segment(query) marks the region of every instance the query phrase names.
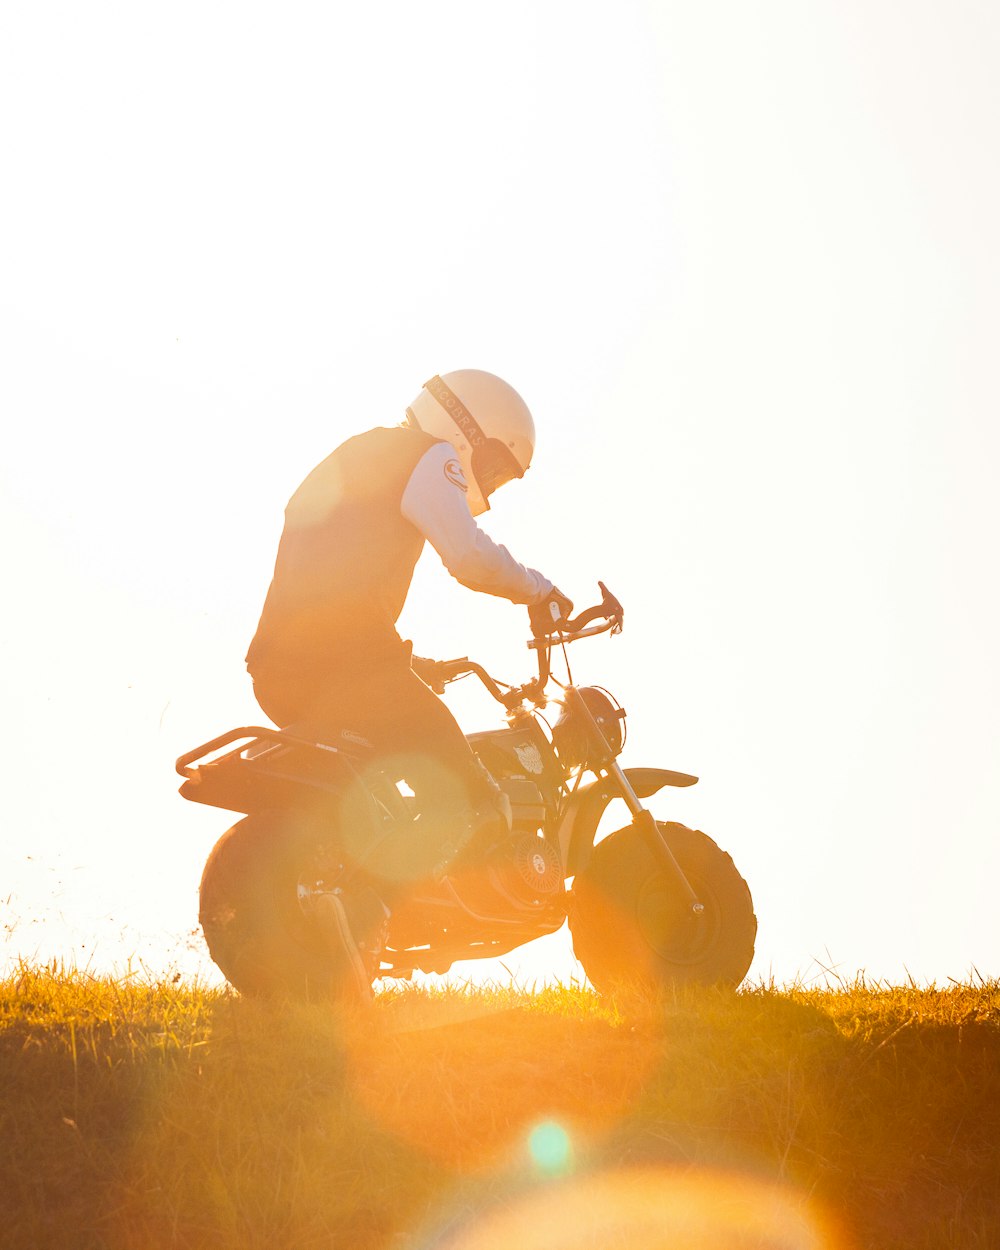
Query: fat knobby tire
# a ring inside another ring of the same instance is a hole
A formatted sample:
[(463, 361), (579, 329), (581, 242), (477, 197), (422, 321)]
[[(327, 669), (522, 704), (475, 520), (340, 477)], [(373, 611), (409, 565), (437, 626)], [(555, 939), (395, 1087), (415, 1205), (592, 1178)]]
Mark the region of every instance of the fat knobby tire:
[(575, 879), (571, 902), (570, 925), (574, 950), (595, 988), (605, 993), (626, 982), (650, 988), (689, 984), (718, 984), (735, 987), (743, 980), (752, 962), (757, 924), (749, 889), (729, 856), (706, 834), (679, 824), (659, 822), (659, 827), (705, 909), (700, 919), (690, 913), (671, 877), (632, 825), (613, 833), (596, 846), (585, 869)]
[(324, 999), (332, 993), (331, 965), (315, 929), (307, 921), (298, 903), (298, 883), (312, 874), (319, 854), (317, 839), (291, 817), (265, 812), (240, 820), (219, 839), (208, 858), (201, 879), (199, 917), (211, 956), (233, 987), (248, 995), (307, 1000)]

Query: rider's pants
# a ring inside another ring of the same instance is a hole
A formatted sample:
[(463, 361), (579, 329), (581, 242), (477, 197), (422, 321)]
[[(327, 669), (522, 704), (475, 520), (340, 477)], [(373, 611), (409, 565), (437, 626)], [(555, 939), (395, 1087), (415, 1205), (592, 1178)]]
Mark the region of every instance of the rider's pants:
[(458, 723), (441, 700), (404, 663), (379, 661), (321, 673), (255, 672), (254, 692), (264, 712), (279, 726), (306, 729), (335, 746), (343, 731), (361, 736), (373, 745), (372, 766), (403, 779), (413, 792), (418, 819), (394, 832), (375, 851), (367, 869), (390, 905), (418, 881), (439, 874), (485, 826), (497, 823), (497, 787), (474, 755)]

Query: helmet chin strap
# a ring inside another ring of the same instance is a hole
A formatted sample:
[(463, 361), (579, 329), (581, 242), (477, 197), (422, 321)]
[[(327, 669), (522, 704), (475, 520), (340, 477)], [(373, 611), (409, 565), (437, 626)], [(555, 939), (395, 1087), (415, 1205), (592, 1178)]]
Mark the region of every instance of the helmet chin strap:
[(473, 449), (483, 445), (487, 442), (487, 437), (478, 422), (461, 400), (439, 375), (435, 376), (424, 383), (424, 387), (448, 414), (465, 437)]

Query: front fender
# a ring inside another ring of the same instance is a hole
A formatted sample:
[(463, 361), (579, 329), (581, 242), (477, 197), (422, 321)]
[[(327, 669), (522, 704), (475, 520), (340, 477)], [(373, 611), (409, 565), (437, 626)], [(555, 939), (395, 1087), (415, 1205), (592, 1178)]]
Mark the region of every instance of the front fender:
[[(570, 798), (560, 820), (557, 837), (566, 876), (573, 876), (586, 866), (600, 821), (609, 802), (613, 799), (622, 796), (614, 776), (603, 776), (579, 787)], [(685, 787), (696, 784), (698, 777), (659, 768), (631, 768), (623, 770), (628, 781), (639, 798), (645, 799), (666, 786)]]

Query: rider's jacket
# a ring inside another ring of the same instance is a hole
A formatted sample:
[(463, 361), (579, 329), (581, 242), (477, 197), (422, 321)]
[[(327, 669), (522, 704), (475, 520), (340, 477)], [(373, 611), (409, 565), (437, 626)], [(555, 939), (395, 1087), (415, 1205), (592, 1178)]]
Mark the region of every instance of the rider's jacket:
[(346, 441), (311, 472), (288, 503), (273, 576), (246, 663), (251, 672), (349, 666), (360, 657), (388, 659), (409, 654), (395, 629), (424, 541), (430, 541), (453, 576), (470, 588), (531, 605), (550, 593), (553, 585), (536, 570), (524, 567), (476, 526), (465, 499), (466, 485), (458, 458), (450, 444), (413, 428), (375, 428)]

